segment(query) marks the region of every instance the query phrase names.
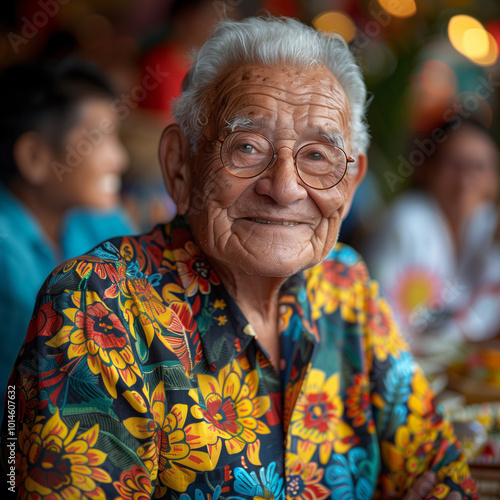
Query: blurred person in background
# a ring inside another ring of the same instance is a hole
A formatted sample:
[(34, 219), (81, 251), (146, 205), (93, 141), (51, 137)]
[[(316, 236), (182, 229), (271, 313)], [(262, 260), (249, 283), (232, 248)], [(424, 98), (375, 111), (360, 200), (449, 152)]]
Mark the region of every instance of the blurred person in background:
[[(166, 35), (145, 50), (139, 62), (141, 74), (142, 95), (138, 106), (125, 123), (122, 136), (127, 145), (131, 158), (130, 168), (125, 180), (124, 201), (128, 210), (140, 228), (146, 230), (158, 223), (172, 220), (176, 212), (175, 205), (165, 189), (157, 164), (157, 144), (165, 125), (172, 121), (171, 102), (180, 95), (182, 82), (189, 68), (191, 51), (195, 48), (201, 46), (211, 32), (220, 16), (223, 3), (210, 0), (175, 0), (168, 6), (165, 18)], [(236, 12), (236, 7), (229, 7), (233, 16)]]
[[(140, 103), (143, 108), (160, 114), (168, 121), (172, 121), (171, 108), (172, 101), (180, 95), (182, 82), (189, 69), (191, 51), (201, 46), (210, 34), (223, 12), (219, 11), (224, 2), (213, 2), (213, 0), (174, 0), (169, 8), (167, 16), (169, 30), (166, 38), (145, 53), (141, 64), (144, 75), (148, 74), (148, 68), (154, 68), (158, 67), (169, 73), (169, 77), (163, 80), (160, 85), (148, 92), (145, 99)], [(231, 6), (231, 18), (235, 13), (235, 8)]]
[(27, 330), (37, 292), (51, 269), (62, 261), (89, 249), (108, 237), (131, 232), (131, 225), (124, 211), (119, 207), (121, 176), (127, 164), (127, 154), (118, 136), (119, 126), (111, 104), (116, 94), (96, 66), (74, 59), (67, 59), (59, 62), (25, 64), (6, 68), (0, 76), (0, 330), (0, 390), (5, 391), (8, 376)]
[[(371, 270), (392, 303), (403, 329), (409, 336), (415, 353), (425, 355), (436, 352), (439, 344), (449, 353), (453, 353), (450, 345), (493, 338), (500, 333), (500, 291), (491, 284), (491, 269), (500, 268), (500, 259), (493, 244), (498, 218), (496, 203), (498, 196), (498, 171), (499, 153), (495, 140), (487, 129), (475, 120), (458, 117), (440, 126), (442, 132), (433, 152), (415, 172), (415, 188), (403, 193), (391, 206), (365, 252)], [(450, 341), (443, 344), (443, 339)]]

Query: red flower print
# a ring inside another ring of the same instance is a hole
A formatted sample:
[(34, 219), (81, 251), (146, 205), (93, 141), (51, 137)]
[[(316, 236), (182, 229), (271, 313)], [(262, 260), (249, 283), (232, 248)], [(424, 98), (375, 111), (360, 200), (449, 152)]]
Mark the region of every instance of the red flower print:
[(38, 401), (37, 396), (37, 388), (36, 386), (37, 382), (34, 376), (29, 376), (29, 372), (25, 371), (21, 377), (19, 395), (18, 399), (20, 420), (25, 422), (32, 421), (35, 416), (35, 409)]
[(236, 435), (240, 426), (238, 423), (238, 415), (235, 409), (235, 404), (231, 398), (222, 399), (219, 394), (211, 393), (207, 399), (206, 404), (207, 408), (206, 410), (202, 409), (202, 412), (205, 419), (210, 422), (221, 431), (225, 431), (232, 435)]
[(199, 291), (203, 294), (208, 294), (211, 289), (211, 284), (216, 285), (220, 284), (220, 280), (197, 246), (192, 242), (187, 242), (183, 248), (174, 250), (174, 254), (177, 268), (182, 286), (184, 287), (188, 296), (193, 296)]
[[(326, 498), (330, 495), (330, 489), (321, 484), (324, 472), (324, 469), (318, 469), (318, 465), (312, 462), (305, 464), (295, 456), (295, 460), (288, 469), (287, 474), (286, 499), (295, 500), (322, 500)], [(290, 458), (286, 462), (293, 462)]]
[(116, 397), (116, 385), (119, 378), (128, 386), (133, 385), (140, 372), (133, 355), (127, 333), (118, 317), (112, 313), (99, 299), (88, 304), (86, 313), (79, 309), (68, 308), (63, 312), (72, 322), (61, 329), (46, 345), (53, 347), (58, 347), (69, 342), (67, 350), (68, 358), (72, 360), (82, 358), (86, 358), (90, 370), (95, 374), (102, 374), (103, 381), (112, 397)]
[(151, 484), (149, 476), (141, 467), (133, 465), (131, 470), (123, 472), (120, 477), (120, 481), (115, 481), (113, 484), (119, 495), (114, 500), (149, 500), (151, 497)]
[(26, 342), (30, 342), (37, 336), (50, 336), (54, 332), (60, 329), (64, 320), (53, 308), (52, 300), (50, 302), (43, 304), (38, 310), (36, 317), (30, 323), (27, 335)]
[[(348, 417), (353, 419), (352, 424), (355, 428), (365, 424), (367, 421), (366, 415), (371, 413), (370, 408), (371, 408), (370, 397), (368, 387), (368, 377), (364, 374), (358, 374), (360, 373), (354, 375), (354, 384), (346, 390), (348, 398), (345, 400), (346, 410), (346, 414)], [(371, 418), (368, 424), (368, 430), (371, 434), (375, 431), (374, 422)]]

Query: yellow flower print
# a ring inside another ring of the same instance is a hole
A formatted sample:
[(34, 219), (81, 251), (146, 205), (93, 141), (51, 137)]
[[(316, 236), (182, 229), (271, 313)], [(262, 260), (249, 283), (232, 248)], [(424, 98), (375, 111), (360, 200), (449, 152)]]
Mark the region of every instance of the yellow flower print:
[(309, 463), (305, 464), (299, 459), (297, 455), (289, 453), (286, 457), (285, 461), (287, 473), (286, 498), (290, 500), (323, 500), (330, 496), (331, 492), (327, 487), (322, 484), (324, 472), (324, 468), (319, 468), (317, 463)]
[(279, 325), (278, 323), (279, 332), (281, 333), (288, 329), (290, 324), (290, 320), (293, 315), (293, 310), (292, 306), (288, 302), (289, 297), (285, 297), (281, 299), (279, 311)]
[(99, 467), (106, 460), (106, 454), (94, 448), (99, 434), (99, 425), (95, 424), (92, 428), (78, 435), (79, 422), (70, 430), (60, 417), (58, 410), (52, 417), (44, 422), (41, 416), (31, 429), (24, 425), (19, 437), (19, 444), (22, 456), (20, 465), (22, 486), (19, 497), (26, 498), (52, 498), (57, 499), (74, 498), (91, 499), (100, 498), (104, 499), (104, 493), (102, 489), (97, 483), (111, 483), (111, 478), (107, 472)]
[[(163, 289), (163, 299), (158, 293), (153, 285), (146, 278), (138, 278), (127, 282), (128, 289), (133, 299), (133, 303), (137, 310), (133, 312), (139, 317), (141, 324), (146, 336), (149, 347), (155, 337), (160, 337), (164, 328), (177, 332), (183, 332), (184, 326), (175, 312), (163, 302), (166, 295), (170, 298), (173, 294), (168, 290)], [(169, 304), (174, 301), (170, 300)]]
[[(130, 317), (133, 324), (133, 318), (138, 316), (149, 348), (154, 339), (158, 339), (168, 349), (178, 357), (186, 371), (189, 372), (201, 355), (200, 346), (194, 354), (189, 351), (189, 342), (188, 338), (195, 325), (191, 309), (188, 304), (175, 298), (175, 293), (183, 289), (174, 284), (166, 285), (162, 291), (162, 297), (158, 294), (154, 286), (145, 279), (141, 278), (129, 281), (127, 286), (134, 300), (132, 304), (125, 303), (124, 315)], [(127, 313), (127, 308), (133, 311), (133, 314)]]
[(433, 404), (434, 393), (430, 388), (428, 383), (421, 369), (417, 367), (413, 377), (411, 385), (412, 387), (412, 391), (409, 397), (408, 404), (410, 411), (421, 417), (428, 415), (435, 412), (435, 407)]
[(410, 413), (408, 420), (408, 425), (399, 427), (396, 432), (394, 444), (386, 441), (382, 442), (381, 448), (384, 461), (393, 474), (390, 487), (398, 491), (405, 491), (411, 486), (418, 476), (428, 469), (428, 464), (432, 461), (436, 461), (439, 457), (436, 458), (436, 441), (438, 437), (438, 431), (429, 428), (430, 426), (428, 422)]
[(159, 482), (155, 495), (162, 496), (170, 489), (183, 493), (195, 479), (197, 471), (203, 471), (212, 470), (216, 465), (218, 456), (210, 456), (207, 452), (199, 450), (207, 447), (205, 426), (203, 422), (186, 425), (188, 406), (184, 404), (175, 404), (169, 413), (165, 414), (166, 405), (164, 385), (161, 381), (156, 387), (152, 395), (150, 403), (153, 419), (134, 417), (124, 420), (124, 425), (134, 437), (141, 439), (153, 439), (138, 450), (138, 454), (150, 472), (153, 482), (158, 476)]
[(221, 326), (225, 325), (227, 322), (227, 317), (224, 315), (222, 315), (216, 318), (218, 321), (218, 325)]
[(452, 462), (445, 466), (440, 469), (440, 473), (442, 477), (447, 477), (451, 478), (453, 482), (457, 484), (461, 484), (465, 480), (470, 478), (470, 471), (469, 466), (465, 459), (464, 461), (463, 454), (460, 458), (461, 461), (456, 461)]
[(339, 374), (334, 374), (325, 380), (326, 375), (322, 370), (312, 369), (307, 376), (304, 392), (299, 398), (291, 417), (290, 427), (292, 436), (296, 436), (299, 438), (297, 450), (299, 456), (304, 463), (309, 463), (319, 446), (319, 459), (322, 464), (327, 464), (333, 449), (337, 453), (344, 453), (352, 447), (356, 440), (353, 429), (342, 420), (344, 406), (341, 398), (338, 393), (339, 389)]
[(372, 348), (376, 358), (382, 361), (386, 361), (389, 355), (397, 359), (401, 357), (402, 352), (408, 351), (408, 346), (399, 331), (392, 314), (389, 304), (383, 299), (371, 299), (367, 301), (367, 306), (369, 310), (368, 318), (366, 324), (366, 334), (368, 338), (368, 345)]
[(446, 498), (450, 490), (450, 487), (446, 485), (442, 484), (439, 484), (433, 491), (433, 495), (438, 499), (442, 499)]
[[(270, 434), (270, 429), (260, 418), (270, 409), (270, 400), (268, 396), (257, 396), (259, 377), (256, 370), (252, 370), (244, 376), (241, 368), (234, 360), (231, 367), (229, 366), (220, 371), (218, 378), (207, 375), (200, 375), (198, 379), (204, 403), (193, 406), (191, 411), (195, 418), (205, 419), (209, 426), (209, 434), (213, 437), (209, 445), (219, 447), (222, 439), (227, 451), (231, 455), (243, 452), (246, 446), (246, 456), (253, 465), (261, 465), (259, 456), (261, 443), (258, 436), (262, 434)], [(198, 395), (195, 391), (191, 391), (192, 397), (198, 402)]]
[(114, 500), (151, 500), (151, 484), (149, 476), (144, 470), (139, 467), (134, 465), (131, 469), (123, 472), (120, 476), (120, 481), (115, 481), (113, 484), (119, 495)]
[(214, 303), (214, 308), (216, 309), (220, 308), (218, 309), (224, 310), (226, 306), (226, 304), (224, 300), (222, 299), (216, 299)]
[(127, 333), (118, 317), (106, 307), (96, 293), (87, 293), (87, 303), (85, 312), (79, 308), (79, 304), (81, 292), (75, 292), (73, 299), (78, 307), (65, 309), (64, 314), (70, 319), (71, 324), (65, 326), (46, 344), (52, 347), (58, 347), (68, 343), (67, 351), (69, 359), (85, 357), (92, 373), (102, 375), (102, 379), (108, 391), (113, 398), (117, 397), (116, 385), (119, 379), (123, 380), (127, 386), (131, 386), (135, 383), (140, 372), (133, 355)]
[(330, 281), (323, 279), (323, 273), (322, 266), (315, 266), (315, 267), (305, 272), (307, 279), (307, 295), (310, 299), (312, 315), (312, 319), (318, 319), (325, 313), (332, 313), (338, 308), (340, 300), (339, 300), (341, 291), (336, 287)]

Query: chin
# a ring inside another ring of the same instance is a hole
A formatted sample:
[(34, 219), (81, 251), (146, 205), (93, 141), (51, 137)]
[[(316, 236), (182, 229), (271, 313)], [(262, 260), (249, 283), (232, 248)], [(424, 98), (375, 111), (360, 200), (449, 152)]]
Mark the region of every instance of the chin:
[(270, 278), (287, 278), (296, 274), (306, 269), (313, 267), (319, 263), (320, 259), (308, 259), (300, 261), (293, 258), (284, 259), (280, 260), (275, 257), (269, 258), (262, 256), (262, 258), (256, 259), (248, 259), (240, 261), (239, 265), (247, 274), (252, 275)]
[(111, 195), (107, 194), (102, 196), (102, 198), (93, 200), (93, 202), (87, 206), (95, 210), (107, 211), (111, 210), (117, 206), (119, 202), (119, 195)]

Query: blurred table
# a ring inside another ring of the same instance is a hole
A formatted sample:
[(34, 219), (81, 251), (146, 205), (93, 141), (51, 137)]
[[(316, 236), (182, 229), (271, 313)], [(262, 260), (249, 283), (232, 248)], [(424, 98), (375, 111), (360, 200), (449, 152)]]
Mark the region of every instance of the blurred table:
[(418, 360), (436, 392), (437, 401), (446, 415), (453, 423), (456, 434), (463, 446), (469, 460), (472, 476), (476, 479), (481, 500), (500, 500), (500, 339), (473, 344), (452, 345), (443, 342), (432, 350), (432, 355)]

